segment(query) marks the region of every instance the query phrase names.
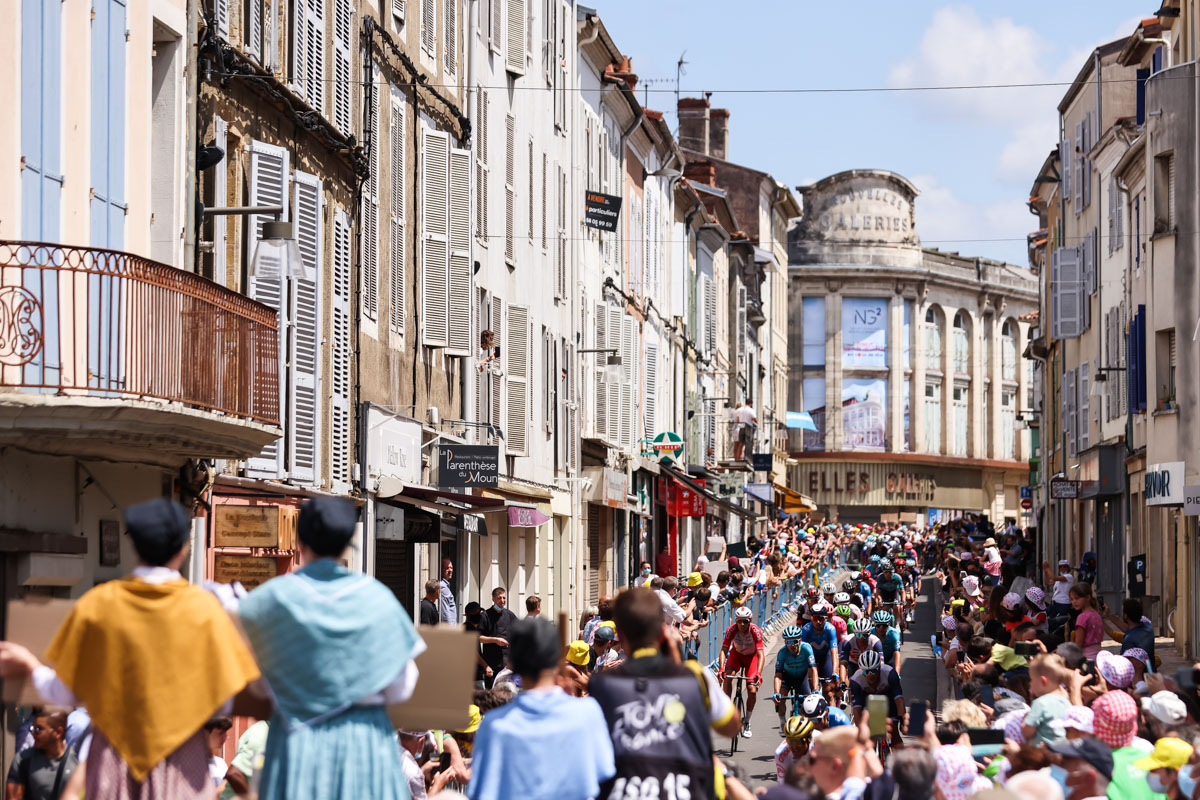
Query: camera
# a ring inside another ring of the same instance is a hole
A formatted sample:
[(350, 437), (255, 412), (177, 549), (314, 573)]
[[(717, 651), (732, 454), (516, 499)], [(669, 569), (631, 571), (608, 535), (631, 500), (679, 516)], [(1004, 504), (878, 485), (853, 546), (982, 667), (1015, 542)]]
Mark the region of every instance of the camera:
[(1038, 654), (1038, 649), (1035, 643), (1031, 642), (1017, 642), (1013, 644), (1013, 650), (1016, 655), (1024, 657), (1034, 656)]

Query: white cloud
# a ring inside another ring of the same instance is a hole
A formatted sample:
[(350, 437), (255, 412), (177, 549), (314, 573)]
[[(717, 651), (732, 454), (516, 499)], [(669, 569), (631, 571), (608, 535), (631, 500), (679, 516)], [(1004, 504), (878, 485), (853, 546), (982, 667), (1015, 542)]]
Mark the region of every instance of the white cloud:
[(912, 180), (920, 192), (916, 202), (916, 218), (917, 230), (924, 245), (961, 253), (1003, 259), (1022, 266), (1026, 264), (1024, 235), (1035, 228), (1036, 220), (1029, 212), (1020, 194), (996, 203), (983, 203), (960, 197), (953, 188), (945, 185), (934, 175), (913, 175)]

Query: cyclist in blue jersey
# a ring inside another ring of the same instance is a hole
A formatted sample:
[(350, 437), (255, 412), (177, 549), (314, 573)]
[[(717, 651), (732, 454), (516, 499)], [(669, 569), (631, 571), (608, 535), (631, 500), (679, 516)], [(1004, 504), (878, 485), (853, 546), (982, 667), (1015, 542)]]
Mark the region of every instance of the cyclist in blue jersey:
[(899, 629), (894, 627), (895, 617), (890, 612), (881, 610), (873, 613), (872, 620), (876, 635), (881, 643), (884, 663), (899, 671), (901, 664), (900, 648), (901, 642), (901, 635)]
[(900, 742), (900, 731), (907, 727), (907, 715), (899, 673), (884, 664), (877, 653), (868, 650), (860, 658), (859, 669), (850, 679), (850, 692), (855, 724), (860, 724), (863, 709), (867, 706), (867, 700), (870, 695), (885, 695), (888, 699), (888, 718), (895, 723), (892, 727), (892, 743), (897, 746)]
[(816, 662), (818, 675), (823, 677), (838, 674), (838, 639), (836, 629), (827, 621), (832, 609), (823, 604), (818, 604), (811, 609), (811, 621), (803, 626), (801, 633), (802, 640), (811, 646)]
[(874, 634), (871, 620), (864, 618), (851, 622), (851, 631), (841, 644), (840, 649), (841, 675), (844, 681), (857, 670), (859, 658), (864, 651), (872, 650), (883, 656), (883, 649), (881, 641)]
[(790, 624), (782, 632), (785, 646), (779, 649), (775, 665), (773, 701), (782, 726), (787, 718), (788, 697), (792, 695), (807, 696), (817, 684), (816, 661), (811, 646), (802, 640), (800, 627)]

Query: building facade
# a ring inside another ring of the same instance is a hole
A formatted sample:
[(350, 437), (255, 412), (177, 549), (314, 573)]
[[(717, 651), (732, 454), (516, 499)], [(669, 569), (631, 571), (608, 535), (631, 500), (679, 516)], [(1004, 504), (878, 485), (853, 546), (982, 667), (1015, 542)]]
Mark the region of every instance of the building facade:
[(903, 177), (883, 170), (852, 170), (801, 188), (805, 217), (789, 232), (790, 314), (790, 408), (809, 412), (818, 431), (790, 432), (791, 487), (810, 496), (824, 514), (847, 522), (872, 521), (887, 513), (923, 525), (966, 512), (986, 513), (993, 519), (1027, 519), (1019, 502), (1027, 480), (1028, 436), (1016, 419), (1030, 402), (1031, 372), (1021, 357), (1028, 334), (1027, 315), (1036, 309), (1036, 283), (1028, 269), (921, 247), (913, 206), (917, 189)]

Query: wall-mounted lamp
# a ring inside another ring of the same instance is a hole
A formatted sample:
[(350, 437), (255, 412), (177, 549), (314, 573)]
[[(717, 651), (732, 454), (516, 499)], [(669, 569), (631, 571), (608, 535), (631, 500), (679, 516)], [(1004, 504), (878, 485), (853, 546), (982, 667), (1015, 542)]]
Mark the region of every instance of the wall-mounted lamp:
[(611, 383), (616, 383), (621, 381), (624, 377), (623, 368), (623, 362), (616, 348), (606, 349), (600, 348), (598, 349), (582, 349), (577, 351), (578, 354), (607, 354), (605, 365), (605, 381)]
[(307, 277), (303, 261), (294, 232), (293, 223), (275, 221), (262, 223), (262, 234), (249, 267), (249, 278), (258, 280), (267, 279), (277, 279), (283, 276), (290, 278), (303, 278)]

